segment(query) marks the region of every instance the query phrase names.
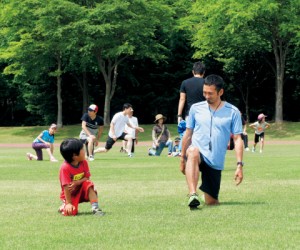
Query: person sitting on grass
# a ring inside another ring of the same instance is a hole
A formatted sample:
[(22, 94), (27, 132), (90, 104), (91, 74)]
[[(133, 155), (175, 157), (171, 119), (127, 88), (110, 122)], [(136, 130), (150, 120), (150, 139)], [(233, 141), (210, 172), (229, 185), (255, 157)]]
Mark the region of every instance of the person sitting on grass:
[(79, 139), (71, 138), (63, 141), (60, 146), (60, 150), (61, 154), (65, 160), (60, 169), (59, 176), (61, 187), (61, 191), (60, 198), (63, 203), (59, 209), (59, 213), (66, 216), (73, 215), (73, 216), (77, 215), (78, 211), (78, 204), (84, 202), (90, 202), (92, 207), (92, 213), (97, 216), (103, 216), (105, 213), (99, 208), (97, 191), (95, 190), (93, 182), (89, 180), (91, 176), (87, 160), (85, 158), (85, 152), (83, 147), (83, 143)]
[(180, 151), (180, 141), (181, 141), (179, 137), (176, 137), (174, 141), (174, 145), (172, 149), (172, 153), (171, 156), (176, 157), (176, 156), (180, 156), (181, 152)]
[(34, 160), (42, 161), (43, 159), (43, 154), (42, 149), (46, 149), (47, 152), (50, 158), (50, 161), (54, 162), (58, 162), (57, 161), (53, 155), (54, 149), (54, 136), (57, 130), (57, 125), (53, 123), (54, 124), (51, 124), (48, 130), (45, 130), (40, 133), (38, 137), (34, 140), (32, 144), (32, 148), (36, 151), (36, 156), (30, 153), (26, 153), (28, 160), (36, 159)]
[(165, 147), (168, 147), (168, 156), (171, 156), (172, 152), (173, 144), (171, 137), (170, 132), (167, 127), (164, 123), (165, 122), (167, 118), (161, 114), (157, 114), (155, 117), (155, 121), (153, 121), (157, 124), (153, 127), (152, 132), (152, 138), (153, 142), (152, 144), (152, 148), (148, 149), (148, 155), (151, 156), (160, 156), (162, 152)]

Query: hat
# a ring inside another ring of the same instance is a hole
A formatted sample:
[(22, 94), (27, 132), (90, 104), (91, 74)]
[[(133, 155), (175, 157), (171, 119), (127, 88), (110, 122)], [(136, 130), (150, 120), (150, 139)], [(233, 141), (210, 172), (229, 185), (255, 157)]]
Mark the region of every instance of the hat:
[(163, 119), (165, 122), (166, 118), (167, 117), (165, 117), (161, 114), (157, 114), (155, 117), (155, 121), (153, 122), (157, 122), (159, 119)]
[(262, 113), (258, 115), (258, 120), (262, 120), (264, 117), (268, 117)]
[(180, 138), (178, 137), (176, 137), (174, 141), (176, 142), (180, 141)]
[(57, 125), (54, 123), (50, 125), (50, 128), (53, 129), (57, 129)]
[(89, 106), (88, 109), (89, 111), (93, 111), (97, 112), (98, 110), (98, 106), (94, 104), (93, 104)]

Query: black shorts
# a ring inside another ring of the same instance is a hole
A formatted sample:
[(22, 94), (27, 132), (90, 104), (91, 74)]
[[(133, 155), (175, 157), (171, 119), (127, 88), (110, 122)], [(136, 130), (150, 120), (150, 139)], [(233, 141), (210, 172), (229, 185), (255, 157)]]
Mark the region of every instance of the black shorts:
[[(108, 136), (108, 138), (106, 142), (105, 149), (109, 150), (109, 148), (110, 150), (116, 141), (114, 141), (114, 139)], [(125, 137), (125, 136), (128, 134), (123, 132), (121, 136), (116, 139), (119, 140), (126, 140)]]
[(259, 134), (255, 134), (254, 142), (256, 143), (260, 142), (259, 141), (260, 138), (262, 140), (264, 137), (264, 132), (260, 134), (258, 135)]
[(204, 160), (202, 155), (200, 153), (201, 164), (200, 162), (199, 169), (202, 174), (201, 176), (202, 182), (201, 186), (198, 188), (202, 191), (208, 194), (215, 199), (218, 200), (219, 190), (220, 190), (221, 178), (221, 170), (216, 170), (210, 167)]

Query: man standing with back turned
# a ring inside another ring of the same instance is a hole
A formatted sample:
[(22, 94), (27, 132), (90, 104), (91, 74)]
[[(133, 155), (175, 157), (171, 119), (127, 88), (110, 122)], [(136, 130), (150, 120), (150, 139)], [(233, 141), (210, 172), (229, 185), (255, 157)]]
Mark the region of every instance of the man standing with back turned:
[(185, 80), (182, 82), (180, 89), (180, 97), (178, 107), (178, 111), (177, 115), (178, 119), (178, 124), (183, 119), (182, 114), (183, 116), (183, 109), (185, 105), (185, 120), (188, 117), (190, 108), (192, 104), (206, 100), (203, 96), (203, 87), (204, 81), (203, 77), (205, 72), (205, 65), (203, 64), (199, 61), (199, 62), (194, 63), (192, 73), (193, 73), (193, 77)]
[(241, 138), (242, 126), (240, 112), (236, 107), (225, 101), (220, 100), (224, 92), (224, 80), (218, 75), (208, 75), (205, 79), (203, 90), (206, 101), (200, 102), (192, 105), (187, 122), (185, 135), (183, 136), (182, 151), (180, 166), (181, 173), (185, 174), (189, 192), (189, 198), (188, 205), (191, 209), (196, 208), (200, 205), (200, 201), (196, 192), (199, 178), (199, 170), (201, 174), (202, 185), (198, 188), (204, 192), (205, 203), (208, 205), (219, 205), (219, 199), (218, 199), (221, 181), (221, 173), (224, 168), (225, 155), (227, 150), (227, 145), (230, 138), (230, 134), (233, 134), (234, 138), (237, 163), (235, 174), (236, 185), (239, 185), (243, 179), (243, 142)]

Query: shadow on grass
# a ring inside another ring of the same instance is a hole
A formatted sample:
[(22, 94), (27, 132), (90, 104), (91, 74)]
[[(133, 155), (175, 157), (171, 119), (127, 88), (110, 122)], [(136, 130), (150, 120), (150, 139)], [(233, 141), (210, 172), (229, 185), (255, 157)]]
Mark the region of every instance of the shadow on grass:
[(245, 205), (264, 205), (267, 203), (265, 202), (247, 202), (231, 201), (225, 202), (227, 201), (223, 202), (220, 203), (221, 206), (226, 205), (234, 206)]

